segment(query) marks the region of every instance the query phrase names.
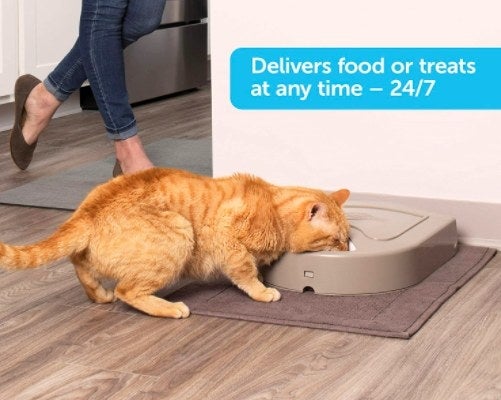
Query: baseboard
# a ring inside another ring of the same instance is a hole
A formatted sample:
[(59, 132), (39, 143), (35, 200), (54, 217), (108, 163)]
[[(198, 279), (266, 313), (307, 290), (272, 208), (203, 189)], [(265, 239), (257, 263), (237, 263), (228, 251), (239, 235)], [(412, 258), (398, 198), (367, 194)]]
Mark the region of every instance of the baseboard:
[(489, 203), (422, 198), (389, 195), (369, 193), (353, 193), (350, 199), (358, 201), (379, 201), (407, 206), (414, 208), (451, 216), (456, 219), (459, 239), (461, 243), (496, 248), (501, 250), (501, 203)]
[(478, 238), (460, 238), (459, 242), (462, 244), (466, 245), (477, 246), (485, 247), (494, 248), (501, 251), (501, 241), (497, 240), (490, 240)]

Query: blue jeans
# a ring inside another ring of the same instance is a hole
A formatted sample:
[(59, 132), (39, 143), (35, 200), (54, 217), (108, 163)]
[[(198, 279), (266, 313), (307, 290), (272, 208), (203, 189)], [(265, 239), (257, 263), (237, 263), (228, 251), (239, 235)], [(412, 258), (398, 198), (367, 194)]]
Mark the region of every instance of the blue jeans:
[(59, 101), (64, 101), (88, 79), (106, 128), (109, 138), (113, 140), (124, 140), (137, 134), (137, 127), (135, 118), (128, 100), (125, 79), (123, 49), (141, 37), (155, 30), (160, 23), (166, 0), (83, 0), (80, 22), (79, 36), (73, 48), (43, 82), (45, 86)]

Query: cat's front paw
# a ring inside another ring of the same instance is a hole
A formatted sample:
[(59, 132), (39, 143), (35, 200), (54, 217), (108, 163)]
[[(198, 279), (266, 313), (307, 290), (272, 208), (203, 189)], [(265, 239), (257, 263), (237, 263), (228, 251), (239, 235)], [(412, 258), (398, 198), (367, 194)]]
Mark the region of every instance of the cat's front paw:
[(190, 313), (190, 311), (188, 307), (182, 302), (176, 302), (172, 304), (175, 310), (174, 313), (173, 317), (176, 318), (185, 318), (189, 317)]
[(273, 288), (266, 287), (265, 289), (255, 294), (252, 298), (257, 301), (266, 302), (272, 302), (280, 300), (281, 296), (280, 292), (277, 289)]

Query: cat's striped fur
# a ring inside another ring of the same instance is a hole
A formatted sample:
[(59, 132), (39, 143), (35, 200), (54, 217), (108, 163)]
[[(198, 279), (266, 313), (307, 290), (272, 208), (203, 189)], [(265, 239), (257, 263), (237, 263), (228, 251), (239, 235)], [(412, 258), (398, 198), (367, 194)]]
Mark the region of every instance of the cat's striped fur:
[[(35, 244), (15, 246), (0, 243), (0, 265), (7, 268), (34, 268), (68, 256), (74, 265), (78, 277), (89, 298), (96, 302), (109, 302), (119, 299), (144, 312), (155, 316), (180, 318), (189, 316), (189, 308), (183, 303), (172, 303), (153, 295), (157, 290), (181, 278), (207, 279), (222, 273), (254, 300), (266, 302), (279, 300), (281, 294), (275, 289), (265, 287), (258, 279), (258, 266), (269, 264), (285, 252), (296, 252), (326, 250), (347, 250), (349, 227), (341, 207), (350, 194), (345, 188), (328, 195), (321, 191), (297, 187), (281, 187), (270, 184), (256, 177), (240, 174), (223, 178), (212, 178), (172, 169), (153, 168), (136, 174), (121, 176), (95, 188), (74, 213), (53, 235)], [(101, 284), (102, 278), (111, 278), (117, 282), (114, 290), (105, 289)]]

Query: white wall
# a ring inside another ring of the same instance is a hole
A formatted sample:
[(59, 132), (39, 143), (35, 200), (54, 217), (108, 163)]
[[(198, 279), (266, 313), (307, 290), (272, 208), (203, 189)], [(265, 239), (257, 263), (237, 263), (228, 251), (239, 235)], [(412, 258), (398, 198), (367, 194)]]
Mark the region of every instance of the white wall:
[(501, 47), (501, 2), (494, 0), (467, 1), (463, 0), (422, 0), (416, 3), (396, 0), (337, 2), (330, 0), (317, 0), (309, 2), (295, 2), (288, 0), (256, 0), (249, 2), (219, 0), (211, 5), (211, 53), (212, 65), (214, 175), (226, 175), (237, 171), (254, 173), (276, 183), (305, 185), (327, 189), (347, 187), (356, 192), (367, 192), (406, 196), (501, 204), (501, 111), (243, 111), (232, 107), (229, 98), (229, 57), (234, 49), (244, 47)]

